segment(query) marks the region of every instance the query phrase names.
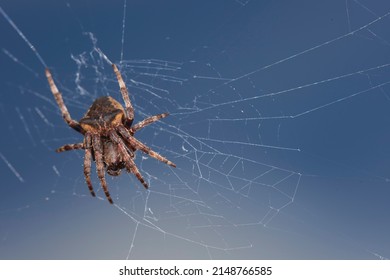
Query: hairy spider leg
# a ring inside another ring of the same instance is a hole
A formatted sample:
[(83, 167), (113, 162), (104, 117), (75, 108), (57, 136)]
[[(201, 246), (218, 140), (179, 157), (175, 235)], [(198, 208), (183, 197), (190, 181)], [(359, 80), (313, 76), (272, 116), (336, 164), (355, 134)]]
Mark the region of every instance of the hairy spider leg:
[(122, 156), (125, 161), (126, 167), (127, 168), (129, 172), (133, 173), (146, 189), (148, 189), (148, 185), (145, 181), (138, 169), (135, 163), (127, 151), (125, 144), (118, 134), (113, 130), (111, 130), (110, 133), (110, 138), (113, 142), (117, 144), (120, 150)]
[(139, 122), (130, 128), (130, 132), (133, 134), (137, 131), (145, 127), (146, 126), (151, 124), (159, 120), (159, 119), (167, 117), (170, 114), (168, 113), (163, 113), (161, 114), (149, 117), (140, 122)]
[(113, 69), (119, 84), (120, 89), (125, 105), (126, 116), (125, 125), (126, 127), (130, 128), (134, 119), (134, 110), (130, 100), (128, 91), (122, 77), (120, 72), (115, 64), (112, 64)]
[(123, 126), (118, 126), (117, 128), (119, 132), (130, 145), (135, 148), (142, 151), (147, 154), (154, 158), (167, 164), (173, 167), (177, 166), (172, 162), (168, 160), (152, 150), (152, 149), (148, 147), (139, 141), (131, 135), (127, 129)]
[(91, 149), (91, 137), (90, 133), (86, 133), (85, 138), (85, 148), (84, 167), (84, 173), (87, 185), (92, 196), (94, 197), (96, 196), (94, 191), (93, 188), (91, 180), (91, 161), (92, 163), (91, 154), (92, 154)]
[(84, 149), (84, 144), (82, 143), (76, 143), (74, 144), (67, 144), (62, 146), (57, 149), (56, 148), (56, 152), (61, 152), (73, 150)]
[(78, 122), (72, 119), (68, 110), (63, 100), (62, 95), (59, 91), (55, 84), (53, 79), (51, 73), (47, 67), (45, 71), (46, 76), (51, 90), (58, 105), (64, 119), (67, 124), (78, 132), (84, 134), (85, 132)]
[(97, 134), (93, 134), (92, 137), (92, 144), (94, 152), (97, 171), (98, 177), (101, 183), (104, 192), (108, 200), (113, 205), (113, 201), (108, 190), (107, 184), (105, 178), (105, 173), (103, 159), (103, 152), (101, 140), (99, 135)]

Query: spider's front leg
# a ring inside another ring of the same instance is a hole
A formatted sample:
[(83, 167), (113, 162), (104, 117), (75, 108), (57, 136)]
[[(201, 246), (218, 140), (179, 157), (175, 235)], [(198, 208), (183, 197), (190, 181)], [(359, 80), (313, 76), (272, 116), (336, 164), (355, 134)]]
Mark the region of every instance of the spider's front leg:
[(158, 160), (167, 164), (173, 167), (177, 166), (172, 162), (162, 156), (154, 151), (150, 148), (145, 145), (132, 136), (129, 132), (124, 126), (118, 126), (118, 128), (117, 128), (119, 132), (126, 141), (133, 147), (139, 150)]
[(148, 189), (148, 185), (145, 181), (138, 169), (134, 161), (127, 151), (125, 143), (123, 141), (119, 136), (113, 129), (111, 132), (110, 130), (110, 139), (117, 145), (126, 165), (126, 169), (130, 172), (134, 174), (137, 178), (143, 185), (146, 189)]
[(93, 134), (92, 137), (92, 145), (94, 153), (97, 171), (98, 177), (99, 178), (104, 192), (108, 200), (113, 205), (113, 201), (108, 190), (107, 184), (105, 178), (105, 174), (103, 158), (103, 149), (101, 140), (99, 135), (97, 134)]
[(112, 64), (113, 69), (119, 84), (120, 89), (125, 105), (126, 116), (125, 123), (126, 128), (130, 128), (134, 119), (134, 110), (133, 108), (130, 100), (128, 91), (122, 77), (120, 72), (115, 64)]
[(92, 155), (91, 148), (92, 150), (91, 139), (91, 135), (88, 133), (86, 133), (84, 141), (85, 147), (84, 166), (84, 173), (87, 185), (89, 189), (92, 196), (94, 197), (96, 196), (94, 191), (93, 188), (90, 175), (91, 175), (91, 169)]
[(84, 134), (85, 132), (78, 122), (72, 119), (66, 106), (63, 100), (62, 95), (59, 91), (55, 84), (50, 71), (46, 67), (45, 73), (51, 90), (53, 94), (57, 104), (59, 107), (63, 117), (65, 121), (70, 127), (74, 129), (78, 132)]

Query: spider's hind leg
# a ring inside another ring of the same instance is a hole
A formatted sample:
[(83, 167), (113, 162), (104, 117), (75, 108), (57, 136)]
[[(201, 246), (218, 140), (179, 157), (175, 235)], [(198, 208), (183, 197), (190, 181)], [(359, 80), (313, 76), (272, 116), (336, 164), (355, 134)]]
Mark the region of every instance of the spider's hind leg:
[(73, 150), (84, 149), (84, 144), (82, 143), (77, 143), (75, 144), (67, 144), (62, 146), (57, 149), (56, 148), (56, 152), (61, 152)]
[(101, 183), (101, 185), (109, 203), (113, 204), (113, 201), (108, 190), (107, 184), (105, 178), (105, 174), (103, 156), (103, 148), (101, 140), (99, 135), (93, 133), (92, 138), (92, 146), (95, 158), (96, 166), (98, 177)]

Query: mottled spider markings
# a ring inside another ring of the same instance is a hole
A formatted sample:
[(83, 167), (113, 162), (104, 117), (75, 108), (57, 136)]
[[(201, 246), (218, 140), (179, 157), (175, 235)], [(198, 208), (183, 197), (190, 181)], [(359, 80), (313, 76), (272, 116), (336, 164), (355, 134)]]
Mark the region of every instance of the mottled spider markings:
[(100, 97), (95, 100), (82, 119), (78, 122), (72, 119), (64, 102), (61, 94), (55, 84), (49, 69), (46, 69), (46, 75), (52, 92), (64, 119), (67, 124), (78, 132), (84, 135), (84, 139), (82, 143), (69, 144), (62, 146), (55, 151), (60, 152), (79, 149), (85, 149), (84, 164), (84, 173), (87, 185), (92, 196), (96, 196), (91, 181), (91, 163), (93, 159), (96, 163), (97, 174), (108, 201), (112, 204), (113, 202), (109, 192), (105, 178), (105, 169), (110, 176), (118, 176), (124, 168), (130, 173), (133, 173), (146, 189), (148, 185), (140, 173), (134, 161), (135, 154), (136, 150), (140, 150), (148, 155), (173, 167), (177, 166), (167, 159), (157, 153), (134, 137), (135, 132), (150, 124), (168, 116), (168, 112), (149, 117), (138, 123), (132, 126), (134, 118), (134, 110), (130, 101), (127, 89), (120, 73), (115, 64), (111, 64), (118, 81), (123, 100), (125, 104), (125, 108), (117, 101), (111, 97)]

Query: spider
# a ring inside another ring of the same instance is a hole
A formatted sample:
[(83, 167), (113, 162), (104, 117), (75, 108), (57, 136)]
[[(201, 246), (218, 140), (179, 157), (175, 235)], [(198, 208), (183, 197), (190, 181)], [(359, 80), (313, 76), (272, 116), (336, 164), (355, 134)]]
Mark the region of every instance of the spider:
[(105, 169), (110, 176), (118, 176), (124, 168), (130, 173), (133, 173), (147, 190), (148, 185), (140, 173), (134, 161), (136, 150), (140, 150), (148, 155), (173, 167), (176, 167), (176, 165), (157, 153), (134, 137), (135, 132), (169, 115), (168, 113), (164, 113), (149, 117), (138, 123), (133, 126), (134, 114), (134, 110), (130, 101), (128, 91), (120, 73), (116, 65), (112, 64), (113, 69), (119, 84), (121, 94), (125, 104), (125, 110), (118, 101), (111, 97), (100, 97), (96, 99), (83, 117), (79, 122), (72, 119), (64, 102), (62, 96), (54, 82), (50, 71), (46, 68), (45, 73), (51, 90), (62, 114), (65, 121), (69, 126), (84, 136), (83, 142), (79, 143), (65, 145), (57, 149), (56, 152), (61, 152), (81, 149), (85, 149), (84, 166), (84, 173), (87, 185), (92, 196), (96, 197), (91, 181), (91, 163), (93, 159), (96, 163), (97, 174), (108, 201), (113, 205), (113, 201), (109, 193), (105, 177)]

